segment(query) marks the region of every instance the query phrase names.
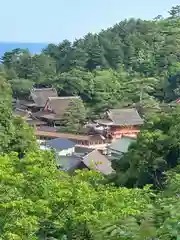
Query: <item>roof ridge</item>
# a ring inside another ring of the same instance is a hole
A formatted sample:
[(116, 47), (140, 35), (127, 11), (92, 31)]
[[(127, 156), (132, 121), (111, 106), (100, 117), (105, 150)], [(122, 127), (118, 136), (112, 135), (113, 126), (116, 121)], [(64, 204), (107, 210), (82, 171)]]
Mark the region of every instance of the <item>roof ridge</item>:
[(94, 152), (100, 152), (96, 149), (92, 149), (92, 151), (91, 151), (82, 157), (82, 159), (83, 159), (91, 153)]
[(67, 99), (80, 98), (80, 96), (68, 96), (62, 97), (59, 96), (55, 97), (49, 97), (47, 98), (51, 100), (56, 99)]
[(79, 98), (81, 96), (53, 96), (48, 98), (77, 98), (78, 97)]
[(117, 108), (113, 109), (109, 109), (109, 111), (116, 110), (133, 110), (137, 111), (137, 109), (135, 108)]
[(57, 90), (54, 88), (34, 88), (30, 89), (34, 91), (35, 90), (39, 91), (37, 90)]

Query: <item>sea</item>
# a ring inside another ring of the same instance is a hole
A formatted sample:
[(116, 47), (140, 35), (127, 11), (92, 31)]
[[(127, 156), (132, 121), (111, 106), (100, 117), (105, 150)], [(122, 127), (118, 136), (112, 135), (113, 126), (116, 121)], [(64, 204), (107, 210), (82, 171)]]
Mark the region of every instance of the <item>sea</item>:
[(14, 49), (19, 48), (23, 49), (27, 49), (31, 52), (30, 53), (34, 54), (39, 53), (46, 47), (47, 47), (48, 44), (46, 43), (19, 43), (11, 42), (13, 43), (9, 42), (0, 42), (0, 57), (2, 57), (3, 56), (5, 52), (12, 51)]

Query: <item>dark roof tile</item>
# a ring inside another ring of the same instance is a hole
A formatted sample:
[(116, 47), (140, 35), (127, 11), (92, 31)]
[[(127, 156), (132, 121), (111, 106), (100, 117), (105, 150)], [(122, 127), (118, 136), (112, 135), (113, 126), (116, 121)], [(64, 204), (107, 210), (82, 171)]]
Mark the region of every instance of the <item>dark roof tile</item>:
[(60, 138), (55, 138), (57, 139), (53, 139), (46, 142), (47, 146), (57, 150), (61, 150), (75, 147), (76, 143), (72, 141), (68, 140), (70, 139)]
[(127, 126), (132, 125), (141, 125), (143, 124), (143, 120), (140, 116), (136, 109), (135, 108), (131, 108), (131, 109), (126, 108), (124, 109), (111, 109), (107, 112), (110, 119), (113, 123), (115, 125), (119, 125), (123, 126), (123, 125)]

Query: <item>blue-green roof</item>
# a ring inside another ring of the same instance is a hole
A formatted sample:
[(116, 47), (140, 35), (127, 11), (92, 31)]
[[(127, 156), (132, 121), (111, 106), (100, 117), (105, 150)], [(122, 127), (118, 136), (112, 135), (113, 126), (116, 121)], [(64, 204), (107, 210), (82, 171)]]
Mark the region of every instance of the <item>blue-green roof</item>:
[(127, 152), (130, 145), (132, 143), (136, 141), (135, 139), (128, 137), (123, 137), (119, 139), (118, 139), (111, 143), (111, 144), (108, 148), (113, 151), (115, 151), (121, 153), (125, 153)]

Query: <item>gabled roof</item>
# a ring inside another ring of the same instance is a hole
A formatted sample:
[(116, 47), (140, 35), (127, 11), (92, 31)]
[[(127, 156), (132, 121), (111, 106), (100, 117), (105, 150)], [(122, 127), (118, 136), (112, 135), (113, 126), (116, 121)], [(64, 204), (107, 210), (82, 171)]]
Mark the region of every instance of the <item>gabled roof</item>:
[(65, 112), (71, 102), (75, 99), (80, 99), (80, 97), (78, 96), (69, 96), (67, 97), (49, 97), (45, 105), (45, 110), (49, 110), (53, 112), (57, 115), (61, 115), (62, 116)]
[(134, 108), (126, 108), (122, 109), (110, 109), (107, 113), (110, 120), (112, 121), (113, 125), (124, 126), (137, 125), (141, 125), (143, 124), (143, 120), (140, 116), (136, 109)]
[(57, 93), (56, 89), (52, 88), (33, 88), (31, 91), (30, 96), (36, 104), (36, 105), (40, 107), (44, 107), (49, 97), (57, 97)]
[(106, 175), (110, 174), (114, 172), (113, 168), (111, 167), (111, 163), (107, 158), (106, 156), (101, 154), (98, 150), (93, 150), (93, 151), (89, 153), (82, 158), (82, 162), (90, 169), (93, 169), (98, 171)]
[(114, 172), (114, 171), (111, 166), (111, 162), (103, 155), (98, 151), (96, 150), (94, 150), (84, 156), (83, 157), (74, 155), (70, 156), (61, 156), (56, 159), (56, 162), (59, 167), (60, 165), (62, 169), (66, 171), (73, 170), (77, 169), (80, 164), (83, 163), (83, 165), (89, 169), (95, 170), (102, 173), (103, 174), (108, 175)]
[(60, 138), (57, 138), (47, 141), (47, 143), (46, 143), (48, 147), (58, 150), (68, 149), (71, 148), (75, 147), (76, 143), (73, 143), (75, 142), (68, 140), (70, 139)]
[(137, 140), (129, 137), (123, 137), (121, 138), (116, 140), (109, 145), (108, 148), (113, 151), (121, 153), (125, 153), (127, 152), (130, 145), (132, 143), (136, 141)]

